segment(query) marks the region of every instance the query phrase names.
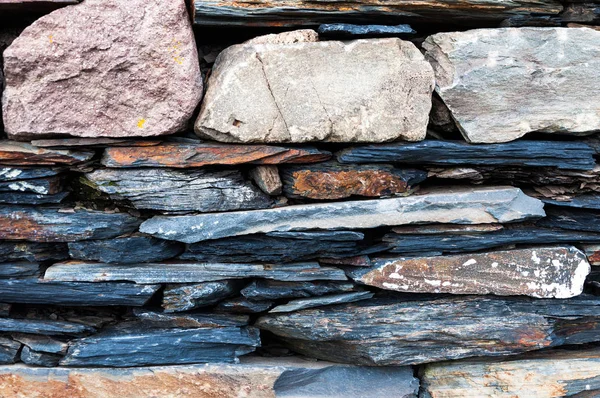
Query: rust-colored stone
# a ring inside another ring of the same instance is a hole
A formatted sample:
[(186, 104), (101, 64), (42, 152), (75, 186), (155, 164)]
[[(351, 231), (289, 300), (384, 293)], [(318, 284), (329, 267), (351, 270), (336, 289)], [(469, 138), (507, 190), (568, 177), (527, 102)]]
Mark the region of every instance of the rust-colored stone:
[(31, 165), (40, 166), (65, 165), (72, 165), (90, 160), (95, 154), (91, 152), (47, 149), (39, 148), (26, 143), (5, 140), (0, 142), (0, 164), (4, 165), (25, 166)]
[(306, 163), (318, 162), (327, 160), (332, 156), (329, 152), (308, 148), (291, 148), (274, 146), (254, 145), (200, 144), (163, 143), (159, 145), (146, 147), (112, 147), (106, 149), (102, 158), (102, 164), (108, 167), (170, 167), (179, 168), (198, 167), (214, 165), (235, 165), (247, 163), (257, 164)]

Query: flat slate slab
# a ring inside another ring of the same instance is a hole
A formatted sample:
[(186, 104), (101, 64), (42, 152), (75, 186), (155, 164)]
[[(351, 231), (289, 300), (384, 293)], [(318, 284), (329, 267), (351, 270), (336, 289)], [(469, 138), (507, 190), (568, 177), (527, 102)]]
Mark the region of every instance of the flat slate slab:
[(351, 39), (375, 37), (402, 37), (411, 36), (417, 33), (410, 25), (403, 24), (397, 25), (361, 25), (337, 23), (331, 24), (323, 24), (319, 26), (318, 31), (320, 37), (331, 37), (341, 39)]
[(298, 299), (292, 300), (285, 304), (277, 306), (269, 311), (269, 313), (280, 313), (291, 312), (309, 308), (348, 303), (369, 299), (374, 297), (374, 293), (370, 292), (351, 292), (349, 293), (345, 293), (315, 297)]
[(140, 231), (160, 238), (191, 243), (207, 240), (247, 234), (308, 229), (332, 229), (373, 228), (383, 226), (402, 225), (420, 223), (445, 223), (468, 224), (515, 222), (545, 216), (542, 202), (524, 195), (519, 188), (505, 187), (487, 187), (485, 188), (459, 188), (400, 198), (289, 206), (275, 209), (171, 217), (157, 216), (146, 221), (140, 226)]
[(57, 204), (62, 202), (69, 194), (69, 192), (62, 192), (55, 194), (50, 195), (22, 192), (0, 192), (0, 203), (12, 204), (27, 205), (53, 204)]
[(592, 147), (584, 142), (574, 141), (532, 141), (522, 140), (499, 144), (473, 145), (460, 141), (425, 140), (417, 143), (406, 143), (402, 142), (351, 147), (336, 153), (337, 160), (341, 163), (390, 163), (413, 164), (452, 165), (509, 166), (532, 167), (555, 167), (561, 169), (586, 170), (593, 170), (596, 164), (594, 157), (595, 151)]
[(184, 262), (150, 263), (135, 265), (122, 265), (71, 261), (69, 262), (57, 263), (48, 268), (45, 273), (44, 280), (66, 282), (130, 281), (141, 284), (168, 283), (195, 283), (229, 279), (262, 278), (287, 281), (336, 280), (347, 280), (343, 270), (331, 267), (321, 267), (316, 263), (297, 263), (277, 265), (263, 264), (205, 263)]
[(165, 312), (177, 312), (191, 310), (197, 308), (213, 305), (226, 298), (236, 294), (239, 290), (239, 282), (232, 280), (224, 280), (220, 281), (207, 282), (196, 284), (172, 284), (165, 287), (163, 294), (162, 306)]
[(44, 166), (67, 165), (72, 165), (91, 160), (95, 152), (81, 151), (61, 150), (41, 148), (33, 146), (27, 143), (3, 140), (0, 143), (0, 164), (14, 166)]
[(190, 168), (219, 165), (262, 164), (303, 163), (311, 163), (325, 161), (331, 158), (331, 152), (305, 147), (301, 148), (259, 145), (231, 145), (204, 143), (198, 143), (164, 143), (159, 145), (147, 147), (110, 147), (105, 150), (101, 161), (104, 166), (116, 168), (129, 167), (157, 167)]
[(447, 256), (374, 259), (372, 268), (356, 268), (347, 270), (347, 275), (356, 282), (383, 289), (403, 292), (467, 294), (525, 295), (540, 298), (569, 298), (582, 294), (586, 277), (590, 271), (590, 266), (584, 253), (573, 247), (542, 247)]
[(55, 176), (59, 174), (65, 170), (63, 168), (23, 167), (0, 167), (0, 181), (10, 181), (25, 180), (41, 178)]
[(6, 263), (0, 263), (0, 279), (17, 278), (22, 277), (33, 276), (37, 276), (41, 274), (40, 264), (36, 263), (20, 261), (18, 262)]
[(364, 300), (356, 303), (305, 310), (283, 314), (270, 314), (259, 318), (255, 325), (280, 337), (286, 346), (297, 352), (310, 357), (345, 363), (382, 366), (416, 364), (478, 356), (496, 356), (508, 355), (566, 344), (578, 344), (600, 340), (600, 327), (598, 322), (600, 299), (593, 296), (580, 296), (565, 300), (556, 299), (496, 298), (481, 296), (470, 296), (429, 300), (405, 298), (401, 302), (397, 298)]
[(289, 298), (306, 298), (316, 296), (322, 296), (328, 294), (337, 294), (349, 292), (356, 290), (356, 286), (350, 282), (335, 282), (325, 281), (303, 282), (285, 282), (270, 280), (255, 280), (241, 290), (241, 294), (245, 297), (252, 300), (273, 300)]
[(45, 208), (18, 206), (1, 206), (0, 211), (0, 239), (13, 240), (25, 240), (37, 242), (69, 242), (90, 239), (107, 239), (135, 231), (140, 223), (138, 219), (126, 213), (113, 213), (89, 210), (77, 210), (65, 211), (59, 208)]
[(0, 332), (8, 332), (25, 333), (45, 335), (76, 335), (95, 332), (94, 328), (79, 323), (54, 320), (18, 319), (8, 318), (0, 318)]
[(28, 242), (18, 242), (0, 241), (0, 257), (5, 261), (26, 260), (31, 262), (56, 261), (64, 260), (69, 258), (67, 247), (66, 243), (50, 243)]
[(19, 351), (21, 348), (21, 344), (18, 342), (6, 337), (0, 337), (0, 364), (11, 364), (16, 362), (19, 355)]

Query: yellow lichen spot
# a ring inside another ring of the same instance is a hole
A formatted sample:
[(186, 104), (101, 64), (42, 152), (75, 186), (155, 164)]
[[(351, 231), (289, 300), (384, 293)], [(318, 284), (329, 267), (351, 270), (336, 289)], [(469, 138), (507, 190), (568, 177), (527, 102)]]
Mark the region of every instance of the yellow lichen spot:
[(146, 119), (142, 118), (140, 118), (137, 123), (137, 127), (140, 129), (142, 129), (144, 126), (146, 122)]
[(179, 64), (180, 65), (182, 65), (183, 61), (183, 57), (179, 56), (175, 56), (174, 58), (175, 62)]
[(49, 42), (52, 43), (54, 42), (53, 37), (53, 35), (48, 35)]

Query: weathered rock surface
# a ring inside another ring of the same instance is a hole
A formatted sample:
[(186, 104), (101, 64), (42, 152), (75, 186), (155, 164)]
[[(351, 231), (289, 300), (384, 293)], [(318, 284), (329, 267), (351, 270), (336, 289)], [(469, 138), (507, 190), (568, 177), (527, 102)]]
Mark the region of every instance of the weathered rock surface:
[(359, 25), (349, 24), (336, 23), (332, 24), (321, 24), (318, 29), (318, 35), (323, 36), (332, 37), (340, 39), (345, 39), (375, 37), (401, 37), (410, 36), (416, 34), (416, 31), (412, 29), (410, 25), (402, 24), (393, 26), (391, 25)]
[(584, 253), (573, 247), (541, 247), (535, 248), (449, 256), (379, 259), (373, 260), (373, 268), (350, 268), (346, 273), (353, 281), (383, 289), (405, 292), (426, 293), (519, 295), (525, 295), (540, 298), (569, 298), (582, 294), (586, 277), (590, 271), (590, 266)]
[(11, 364), (17, 362), (18, 353), (21, 348), (21, 344), (15, 341), (5, 337), (0, 337), (0, 364)]
[(463, 32), (439, 33), (429, 37), (423, 44), (436, 73), (436, 91), (450, 109), (458, 127), (467, 140), (473, 143), (494, 143), (511, 141), (531, 132), (559, 133), (576, 135), (587, 134), (600, 130), (600, 117), (594, 104), (600, 101), (600, 95), (596, 90), (587, 91), (581, 87), (592, 87), (600, 78), (600, 32), (584, 28), (503, 28), (474, 30)]
[(185, 127), (202, 95), (202, 81), (195, 42), (183, 0), (169, 2), (136, 0), (109, 4), (101, 0), (87, 0), (81, 4), (61, 9), (42, 17), (26, 29), (4, 52), (4, 68), (6, 83), (2, 104), (5, 129), (10, 137), (24, 139), (46, 135), (70, 135), (88, 137), (154, 136), (174, 133)]
[(338, 362), (368, 365), (388, 365), (415, 364), (477, 356), (501, 356), (567, 344), (577, 344), (599, 340), (598, 311), (600, 300), (592, 296), (580, 296), (569, 300), (520, 299), (481, 297), (461, 297), (433, 300), (407, 300), (399, 303), (397, 299), (373, 299), (351, 304), (304, 310), (288, 314), (270, 314), (260, 318), (255, 325), (283, 338), (287, 346), (304, 355)]
[(600, 244), (594, 244), (592, 245), (581, 245), (591, 265), (600, 265)]
[(462, 141), (448, 141), (427, 140), (417, 143), (395, 143), (360, 146), (340, 151), (335, 155), (340, 163), (421, 163), (437, 165), (475, 165), (496, 166), (555, 167), (561, 169), (588, 170), (594, 169), (596, 163), (593, 157), (595, 150), (589, 145), (583, 142), (559, 141), (527, 141), (523, 140), (501, 144), (479, 145), (471, 145)]
[(266, 165), (262, 166), (258, 166), (250, 170), (249, 174), (252, 179), (261, 190), (266, 193), (270, 195), (277, 195), (281, 194), (282, 190), (282, 183), (277, 166), (273, 165)]
[(299, 310), (317, 307), (332, 305), (348, 303), (369, 299), (373, 297), (374, 293), (362, 291), (364, 292), (354, 292), (331, 295), (326, 295), (318, 297), (305, 298), (292, 300), (285, 304), (277, 306), (269, 311), (269, 313), (280, 313), (297, 311)]
[(474, 359), (426, 365), (422, 373), (422, 398), (437, 397), (441, 398), (462, 397), (469, 398), (498, 397), (503, 398), (534, 395), (540, 398), (548, 398), (564, 396), (581, 397), (594, 397), (600, 393), (600, 348), (575, 350), (550, 350), (495, 361)]
[(425, 138), (434, 82), (431, 68), (414, 44), (394, 38), (363, 40), (347, 43), (335, 41), (278, 44), (276, 37), (264, 43), (256, 44), (251, 42), (232, 46), (221, 52), (214, 65), (195, 130), (199, 136), (223, 142), (246, 143), (294, 143), (318, 141), (333, 142), (383, 142), (401, 139), (419, 141)]
[(215, 165), (236, 165), (249, 163), (256, 164), (307, 163), (326, 161), (331, 157), (331, 153), (308, 147), (298, 148), (260, 145), (239, 145), (176, 143), (164, 143), (156, 146), (146, 147), (111, 147), (106, 149), (102, 158), (102, 164), (108, 167), (165, 167), (182, 168), (201, 167)]
[(48, 268), (43, 280), (68, 282), (130, 281), (142, 284), (165, 283), (197, 283), (228, 279), (263, 278), (286, 281), (337, 280), (347, 280), (343, 270), (331, 267), (321, 267), (316, 263), (298, 263), (277, 265), (261, 264), (196, 263), (190, 262), (149, 263), (140, 265), (122, 265), (72, 261), (68, 262), (57, 263)]
[(548, 216), (538, 221), (537, 224), (544, 227), (559, 228), (568, 230), (594, 232), (600, 232), (600, 211), (572, 208), (547, 206), (548, 210)]
[(17, 334), (11, 334), (11, 337), (15, 340), (29, 347), (33, 350), (40, 352), (50, 353), (57, 354), (66, 354), (68, 347), (67, 343), (53, 338), (48, 336), (34, 335), (21, 334), (15, 333)]
[(53, 354), (46, 353), (34, 351), (30, 347), (25, 345), (22, 349), (20, 355), (20, 360), (24, 363), (28, 365), (50, 367), (58, 366), (61, 356)]
[[(0, 164), (4, 165), (19, 166), (43, 166), (66, 165), (71, 165), (84, 162), (92, 159), (95, 153), (80, 151), (62, 150), (39, 148), (26, 143), (3, 140), (0, 143)], [(1, 169), (6, 171), (6, 168)]]
[(524, 195), (519, 189), (506, 187), (486, 188), (472, 189), (453, 189), (426, 194), (400, 198), (289, 206), (275, 209), (169, 217), (157, 216), (146, 221), (140, 226), (140, 231), (162, 238), (190, 243), (211, 239), (265, 232), (301, 230), (306, 229), (372, 228), (382, 226), (422, 223), (454, 223), (459, 224), (511, 222), (544, 216), (542, 202)]
[(7, 181), (26, 180), (47, 177), (56, 176), (64, 170), (61, 168), (45, 168), (37, 167), (33, 168), (21, 167), (0, 167), (0, 181)]
[(0, 318), (0, 332), (8, 332), (27, 333), (45, 335), (78, 335), (78, 334), (94, 332), (94, 328), (79, 323), (54, 320), (18, 319), (7, 318)]
[(163, 292), (163, 297), (162, 306), (165, 312), (175, 312), (186, 311), (215, 304), (228, 297), (235, 295), (239, 290), (239, 282), (232, 280), (225, 280), (221, 281), (207, 282), (196, 284), (183, 285), (175, 284), (166, 286)]
[(19, 206), (1, 206), (0, 211), (0, 239), (15, 240), (27, 240), (37, 242), (69, 242), (88, 239), (106, 239), (115, 237), (126, 233), (130, 233), (137, 229), (139, 223), (138, 219), (126, 213), (112, 213), (88, 210), (73, 210), (69, 213), (57, 208), (39, 208)]
[(326, 281), (304, 282), (283, 282), (271, 280), (255, 280), (241, 290), (241, 294), (245, 297), (252, 300), (273, 300), (289, 298), (306, 298), (314, 296), (320, 296), (328, 294), (336, 294), (350, 292), (356, 289), (355, 284), (348, 282), (330, 282)]
[(47, 12), (68, 5), (77, 4), (80, 0), (0, 0), (0, 11), (9, 11), (13, 12), (16, 11), (33, 12)]
[(62, 189), (62, 178), (59, 176), (52, 176), (50, 177), (40, 178), (34, 179), (20, 180), (0, 182), (0, 192), (29, 192), (38, 194), (49, 195), (59, 193)]
[(392, 196), (409, 192), (414, 186), (426, 179), (427, 173), (423, 171), (414, 169), (396, 169), (391, 166), (383, 165), (341, 165), (335, 162), (301, 166), (294, 166), (282, 168), (283, 191), (287, 197), (297, 198), (324, 199), (340, 199), (356, 195), (368, 197)]
[(151, 146), (158, 145), (162, 142), (159, 140), (135, 140), (128, 138), (112, 138), (102, 137), (100, 138), (69, 138), (47, 139), (32, 140), (31, 144), (38, 147), (62, 149), (68, 149), (76, 147), (95, 148), (103, 148), (117, 146), (135, 147), (136, 146)]
[(360, 1), (347, 5), (329, 1), (316, 3), (304, 0), (284, 1), (251, 1), (245, 0), (240, 2), (208, 0), (193, 0), (194, 23), (201, 25), (222, 25), (283, 26), (309, 26), (324, 23), (337, 23), (342, 22), (361, 23), (402, 22), (407, 20), (464, 24), (481, 23), (485, 21), (500, 21), (512, 15), (549, 14), (558, 14), (562, 9), (560, 2), (553, 0), (519, 0), (515, 1), (505, 0), (430, 0), (420, 1), (402, 0), (389, 4), (374, 4), (368, 1)]
[[(250, 327), (212, 327), (190, 328), (186, 327), (158, 328), (146, 325), (142, 322), (122, 323), (115, 327), (106, 329), (92, 336), (79, 339), (71, 342), (67, 354), (59, 363), (64, 366), (107, 366), (118, 367), (211, 362), (233, 362), (237, 360), (237, 356), (251, 352), (260, 345), (260, 340), (258, 330)], [(161, 349), (157, 350), (158, 345)]]
[(209, 171), (201, 170), (136, 169), (135, 169), (99, 169), (85, 175), (87, 184), (100, 191), (107, 194), (114, 200), (127, 200), (134, 208), (170, 211), (185, 211), (218, 212), (235, 210), (269, 208), (272, 203), (271, 199), (244, 179), (240, 171), (234, 170)]
[(228, 313), (245, 314), (252, 314), (264, 312), (272, 308), (275, 304), (273, 301), (263, 300), (256, 301), (248, 299), (244, 297), (237, 297), (219, 302), (215, 308), (216, 311), (220, 311)]
[(21, 192), (0, 192), (0, 203), (13, 204), (18, 204), (22, 205), (25, 204), (29, 205), (52, 204), (57, 204), (63, 201), (69, 194), (69, 192), (62, 192), (55, 194), (50, 195), (42, 194), (31, 193)]
[(127, 237), (119, 237), (112, 239), (71, 242), (68, 245), (70, 258), (91, 261), (97, 261), (109, 263), (113, 263), (128, 264), (133, 263), (162, 261), (176, 256), (181, 253), (184, 249), (183, 245), (176, 242), (159, 239), (148, 236), (135, 234)]
[(58, 261), (67, 259), (68, 257), (67, 245), (62, 243), (48, 243), (26, 242), (12, 242), (0, 241), (0, 257), (5, 261), (26, 260), (32, 262), (40, 262), (53, 260)]
[(0, 278), (15, 278), (31, 276), (39, 276), (41, 272), (39, 263), (24, 262), (20, 261), (21, 262), (5, 263), (0, 263)]

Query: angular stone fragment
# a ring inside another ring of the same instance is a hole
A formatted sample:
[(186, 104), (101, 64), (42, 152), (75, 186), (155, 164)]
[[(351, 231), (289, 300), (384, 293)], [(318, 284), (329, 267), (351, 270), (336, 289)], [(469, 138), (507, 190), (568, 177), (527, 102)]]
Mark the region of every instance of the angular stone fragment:
[(386, 366), (390, 365), (415, 364), (477, 356), (502, 356), (566, 344), (578, 344), (600, 340), (598, 319), (600, 299), (592, 296), (581, 296), (567, 300), (518, 298), (496, 298), (480, 296), (476, 297), (460, 297), (431, 300), (411, 300), (400, 302), (396, 299), (373, 299), (350, 304), (305, 310), (287, 314), (269, 314), (258, 319), (256, 326), (280, 336), (288, 347), (297, 352), (312, 357), (353, 364)]
[(13, 339), (20, 342), (35, 351), (40, 352), (56, 354), (65, 354), (68, 348), (68, 344), (64, 342), (48, 336), (21, 334), (18, 333), (10, 335)]
[(591, 146), (583, 142), (573, 141), (527, 141), (523, 140), (501, 144), (479, 145), (471, 145), (463, 141), (450, 141), (427, 140), (417, 143), (396, 143), (361, 146), (345, 149), (336, 154), (337, 160), (341, 163), (421, 163), (439, 165), (473, 165), (496, 166), (547, 167), (555, 167), (560, 169), (593, 170), (596, 164), (593, 156), (595, 151)]
[(109, 137), (154, 136), (174, 133), (185, 127), (202, 95), (202, 81), (194, 38), (183, 0), (164, 2), (157, 0), (138, 0), (110, 3), (100, 0), (87, 0), (80, 4), (58, 10), (41, 18), (27, 28), (4, 52), (4, 68), (6, 83), (2, 104), (5, 128), (9, 136), (20, 139), (43, 136), (69, 135), (85, 137)]
[(373, 267), (349, 269), (346, 274), (356, 282), (384, 289), (405, 292), (428, 293), (474, 294), (525, 295), (540, 298), (570, 298), (582, 293), (586, 276), (590, 273), (590, 266), (583, 252), (573, 247), (540, 247), (535, 248), (449, 256), (381, 259), (373, 260)]
[(401, 37), (413, 35), (417, 32), (412, 29), (410, 25), (402, 24), (393, 26), (391, 25), (359, 25), (349, 24), (336, 23), (332, 24), (323, 24), (319, 26), (318, 31), (319, 35), (341, 39), (351, 39), (373, 37)]
[(0, 203), (13, 204), (18, 204), (22, 205), (25, 204), (29, 205), (52, 204), (57, 204), (63, 201), (69, 194), (69, 192), (61, 192), (56, 194), (50, 195), (32, 193), (14, 192), (0, 192)]
[(0, 164), (14, 166), (43, 166), (66, 165), (72, 165), (90, 160), (95, 156), (93, 152), (47, 149), (35, 147), (27, 143), (2, 140), (0, 143)]
[(414, 169), (396, 169), (391, 166), (383, 165), (341, 165), (335, 162), (312, 165), (287, 167), (283, 168), (281, 174), (284, 185), (283, 189), (286, 196), (294, 198), (327, 199), (340, 199), (352, 196), (379, 197), (405, 194), (427, 177), (427, 173), (423, 171)]
[(37, 167), (33, 168), (21, 167), (0, 167), (0, 181), (8, 181), (25, 180), (41, 178), (55, 176), (62, 172), (65, 169), (59, 168), (45, 168)]
[(116, 282), (110, 283), (89, 283), (67, 282), (56, 282), (40, 280), (36, 278), (25, 278), (8, 280), (0, 279), (0, 291), (2, 295), (2, 300), (11, 303), (42, 304), (47, 305), (88, 306), (141, 306), (147, 303), (150, 299), (161, 287), (160, 285), (140, 285)]
[(354, 283), (344, 282), (330, 282), (326, 281), (304, 282), (284, 282), (269, 280), (256, 280), (241, 290), (241, 294), (245, 297), (252, 300), (274, 300), (288, 298), (304, 298), (329, 294), (343, 293), (352, 291), (356, 289)]
[(78, 323), (62, 321), (48, 320), (22, 319), (0, 318), (0, 332), (10, 332), (25, 333), (45, 335), (78, 335), (78, 334), (94, 332), (94, 328)]
[(600, 80), (600, 32), (583, 28), (504, 28), (500, 29), (483, 29), (461, 32), (439, 33), (429, 37), (423, 45), (436, 73), (436, 91), (450, 109), (458, 127), (467, 140), (473, 143), (494, 143), (512, 141), (530, 132), (560, 133), (577, 135), (590, 134), (600, 129), (600, 117), (595, 103), (600, 102), (600, 94), (595, 90), (586, 90)]
[(21, 350), (20, 359), (24, 364), (30, 365), (48, 367), (53, 367), (57, 366), (61, 358), (60, 355), (51, 354), (47, 353), (34, 351), (30, 347), (25, 345)]
[(263, 166), (258, 166), (252, 169), (249, 174), (252, 179), (262, 191), (270, 195), (277, 195), (281, 194), (282, 190), (282, 184), (277, 166), (273, 165), (265, 165)]
[(326, 295), (318, 297), (305, 298), (292, 300), (286, 304), (277, 306), (269, 311), (269, 313), (278, 313), (291, 312), (309, 308), (340, 304), (349, 303), (372, 298), (375, 293), (367, 292), (352, 292), (350, 293), (346, 293), (331, 295)]
[(0, 337), (0, 364), (11, 364), (16, 362), (20, 348), (21, 348), (21, 344), (16, 341), (10, 339), (5, 337)]
[(267, 311), (268, 310), (273, 307), (275, 303), (272, 301), (258, 300), (260, 301), (249, 300), (244, 297), (235, 298), (224, 300), (217, 304), (214, 311), (219, 311), (223, 312), (241, 314), (253, 314)]
[(593, 265), (600, 265), (600, 244), (594, 244), (592, 245), (581, 245), (587, 257), (590, 264)]
[(471, 189), (452, 189), (408, 197), (374, 200), (338, 202), (334, 203), (289, 206), (275, 209), (170, 217), (156, 216), (144, 222), (139, 231), (162, 238), (190, 243), (211, 239), (265, 232), (284, 231), (307, 229), (372, 228), (383, 226), (423, 223), (443, 223), (472, 224), (520, 221), (544, 216), (542, 202), (524, 195), (518, 188), (500, 187)]
[(384, 39), (360, 40), (350, 43), (334, 41), (279, 44), (274, 40), (256, 44), (250, 42), (230, 47), (220, 53), (212, 70), (200, 113), (195, 125), (195, 132), (202, 137), (222, 142), (243, 143), (295, 143), (319, 141), (332, 142), (382, 142), (402, 139), (414, 141), (424, 140), (434, 82), (431, 67), (413, 44), (394, 38)]
[(550, 198), (544, 197), (539, 198), (545, 203), (550, 204), (556, 206), (577, 208), (588, 209), (600, 210), (600, 195), (596, 193), (592, 194), (587, 194), (571, 197), (567, 200), (558, 200)]
[(131, 281), (142, 284), (165, 283), (195, 283), (227, 279), (263, 278), (286, 281), (335, 280), (347, 280), (343, 270), (331, 267), (321, 267), (316, 263), (298, 263), (277, 265), (263, 264), (194, 263), (190, 262), (149, 263), (141, 265), (122, 265), (71, 261), (52, 265), (47, 269), (43, 280), (69, 282)]
[(48, 243), (26, 242), (12, 242), (0, 241), (0, 257), (5, 261), (26, 260), (31, 262), (56, 261), (64, 260), (68, 258), (67, 245), (62, 243)]
[(163, 297), (162, 306), (165, 312), (175, 312), (186, 311), (215, 304), (226, 298), (236, 294), (239, 290), (237, 281), (229, 280), (225, 280), (189, 285), (167, 285), (163, 292)]
[[(259, 330), (250, 327), (184, 328), (162, 328), (144, 327), (143, 323), (122, 324), (102, 331), (92, 336), (76, 340), (71, 342), (68, 353), (59, 363), (63, 366), (106, 366), (117, 367), (214, 362), (235, 362), (238, 356), (251, 352), (260, 345)], [(160, 346), (160, 350), (155, 349)]]
[(49, 195), (59, 193), (62, 189), (62, 178), (58, 176), (52, 176), (50, 177), (33, 179), (9, 181), (5, 182), (0, 182), (0, 192), (29, 192), (38, 194)]
[(537, 225), (545, 227), (565, 229), (568, 230), (594, 232), (600, 232), (600, 211), (572, 208), (548, 206), (548, 216), (538, 221)]
[(108, 167), (163, 167), (184, 168), (201, 167), (215, 165), (234, 165), (250, 163), (254, 164), (311, 163), (325, 161), (331, 157), (331, 153), (308, 147), (300, 148), (257, 145), (230, 145), (202, 143), (195, 144), (187, 143), (164, 143), (156, 146), (146, 147), (112, 147), (105, 150), (102, 159), (102, 164)]
[(233, 327), (247, 326), (249, 322), (249, 317), (244, 315), (237, 315), (213, 313), (200, 313), (196, 312), (188, 313), (172, 314), (148, 310), (143, 308), (134, 308), (132, 312), (136, 319), (143, 321), (145, 325), (158, 328), (174, 328), (181, 327), (190, 328)]
[(38, 276), (41, 272), (39, 263), (23, 262), (14, 262), (12, 263), (0, 263), (0, 279), (9, 278), (16, 278), (30, 276)]
[(534, 395), (539, 398), (549, 398), (563, 396), (590, 398), (597, 396), (600, 392), (600, 349), (595, 348), (573, 350), (549, 350), (537, 353), (531, 353), (500, 360), (489, 360), (473, 359), (425, 365), (422, 376), (422, 398), (438, 397), (442, 398), (463, 397), (467, 398), (496, 397), (522, 397)]
[(85, 175), (85, 183), (102, 192), (107, 194), (114, 200), (127, 200), (134, 208), (169, 211), (185, 211), (218, 212), (235, 210), (269, 208), (272, 202), (269, 197), (246, 181), (240, 172), (236, 170), (209, 171), (201, 170), (134, 169), (99, 169)]

